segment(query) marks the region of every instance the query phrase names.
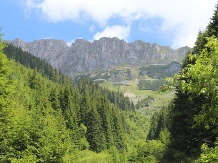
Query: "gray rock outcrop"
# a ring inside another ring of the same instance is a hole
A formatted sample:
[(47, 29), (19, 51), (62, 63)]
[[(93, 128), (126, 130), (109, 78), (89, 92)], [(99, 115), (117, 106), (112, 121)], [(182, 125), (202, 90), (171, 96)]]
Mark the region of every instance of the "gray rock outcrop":
[(88, 72), (96, 70), (105, 70), (109, 68), (123, 64), (127, 64), (135, 66), (142, 66), (148, 64), (168, 64), (174, 61), (181, 62), (187, 52), (189, 48), (187, 47), (183, 47), (179, 49), (174, 50), (167, 46), (161, 46), (156, 44), (146, 43), (138, 40), (132, 43), (128, 43), (123, 40), (116, 38), (102, 38), (91, 42), (81, 39), (77, 39), (71, 46), (67, 46), (67, 45), (63, 40), (47, 39), (38, 40), (31, 42), (25, 42), (19, 39), (16, 39), (10, 42), (12, 45), (21, 47), (25, 51), (27, 51), (36, 56), (44, 59), (50, 63), (54, 67), (60, 70), (66, 74), (70, 76), (75, 76), (79, 72)]

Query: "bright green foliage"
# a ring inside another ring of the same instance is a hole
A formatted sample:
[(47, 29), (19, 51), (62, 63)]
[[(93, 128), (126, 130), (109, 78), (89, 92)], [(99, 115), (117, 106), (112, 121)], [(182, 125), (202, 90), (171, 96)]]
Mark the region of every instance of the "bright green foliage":
[(112, 158), (110, 154), (106, 152), (98, 153), (98, 154), (91, 151), (86, 150), (79, 152), (79, 154), (78, 163), (115, 163)]
[(207, 163), (218, 162), (218, 151), (217, 142), (216, 145), (214, 148), (209, 148), (207, 144), (203, 144), (201, 148), (201, 152), (202, 151), (199, 159), (196, 160), (195, 163)]
[[(194, 65), (189, 65), (185, 68), (181, 74), (181, 77), (186, 77), (186, 80), (182, 80), (181, 83), (181, 90), (183, 93), (186, 92), (190, 92), (193, 94), (189, 96), (190, 100), (192, 100), (197, 96), (203, 95), (206, 100), (207, 98), (207, 102), (202, 105), (201, 110), (195, 117), (194, 120), (197, 126), (198, 125), (204, 125), (205, 128), (208, 129), (215, 125), (216, 127), (216, 121), (218, 117), (217, 111), (218, 109), (218, 91), (217, 87), (218, 79), (218, 72), (217, 74), (218, 68), (218, 42), (216, 38), (212, 37), (208, 39), (208, 43), (205, 45), (205, 49), (199, 54), (193, 57), (196, 61)], [(216, 131), (211, 131), (215, 132), (216, 135)]]
[[(5, 162), (11, 161), (12, 162), (53, 162), (55, 161), (62, 162), (65, 156), (70, 153), (73, 148), (73, 143), (71, 142), (69, 132), (66, 128), (65, 121), (60, 111), (55, 111), (51, 106), (46, 96), (46, 90), (33, 90), (29, 88), (28, 79), (25, 82), (24, 77), (26, 76), (19, 72), (19, 69), (22, 68), (22, 72), (29, 76), (23, 71), (27, 71), (17, 64), (17, 73), (13, 73), (13, 77), (20, 80), (14, 84), (14, 88), (15, 86), (13, 97), (11, 98), (13, 109), (7, 108), (7, 110), (12, 116), (8, 117), (4, 117), (5, 119), (10, 118), (10, 121), (8, 121), (7, 126), (11, 129), (4, 133), (5, 139), (4, 143), (6, 147), (3, 154)], [(36, 73), (37, 78), (41, 77)], [(45, 92), (42, 94), (40, 93)]]
[(157, 140), (150, 140), (146, 142), (139, 142), (136, 153), (133, 153), (129, 160), (130, 162), (145, 163), (155, 163), (160, 162), (158, 161), (162, 159), (166, 146), (161, 141)]
[(5, 55), (4, 53), (3, 55), (3, 49), (5, 48), (6, 44), (2, 42), (1, 38), (0, 40), (0, 105), (1, 109), (2, 109), (7, 106), (10, 102), (9, 101), (12, 91), (12, 79), (8, 77), (11, 72), (10, 64)]
[[(200, 148), (202, 144), (206, 143), (212, 148), (218, 134), (217, 129), (218, 126), (217, 121), (218, 116), (217, 111), (218, 105), (217, 100), (218, 96), (217, 85), (218, 80), (217, 71), (218, 42), (216, 38), (212, 37), (207, 40), (208, 41), (201, 53), (197, 55), (189, 55), (189, 60), (195, 60), (195, 64), (189, 64), (181, 71), (180, 77), (179, 90), (177, 94), (177, 97), (174, 101), (174, 106), (171, 107), (172, 114), (170, 116), (171, 120), (170, 131), (172, 136), (171, 143), (171, 147), (190, 156), (197, 156), (200, 152)], [(183, 159), (182, 157), (179, 159)]]
[(5, 45), (2, 41), (2, 39), (0, 39), (0, 160), (4, 160), (3, 161), (7, 159), (7, 150), (9, 150), (8, 145), (10, 142), (9, 138), (14, 132), (14, 126), (12, 125), (14, 122), (15, 121), (11, 118), (15, 115), (15, 112), (13, 110), (13, 102), (11, 99), (14, 92), (13, 90), (14, 86), (13, 80), (11, 76), (11, 69), (9, 66), (10, 63), (9, 62), (6, 57), (3, 53), (3, 49), (5, 46)]
[(147, 137), (147, 141), (146, 142), (142, 140), (141, 141), (137, 141), (136, 151), (133, 151), (129, 159), (130, 162), (165, 162), (165, 154), (167, 150), (167, 147), (170, 143), (170, 133), (167, 128), (169, 127), (167, 123), (168, 115), (168, 108), (164, 107), (159, 111), (159, 112), (154, 114), (151, 119), (151, 123), (149, 132)]
[[(8, 45), (11, 47), (4, 49), (8, 56), (18, 61), (22, 64), (33, 69), (33, 70), (28, 69), (13, 61), (9, 62), (3, 53), (0, 59), (0, 80), (2, 86), (0, 90), (0, 103), (1, 107), (0, 114), (0, 129), (1, 133), (0, 138), (0, 154), (1, 162), (9, 163), (14, 162), (20, 163), (33, 162), (70, 162), (127, 162), (127, 157), (126, 132), (125, 128), (126, 124), (124, 117), (120, 113), (122, 109), (124, 111), (129, 110), (130, 112), (134, 110), (134, 104), (120, 93), (112, 92), (102, 88), (98, 84), (82, 79), (75, 84), (72, 80), (58, 73), (43, 61), (18, 48)], [(87, 152), (87, 156), (82, 157), (80, 153)], [(10, 67), (16, 71), (11, 73)], [(90, 150), (100, 153), (99, 154), (89, 151)]]

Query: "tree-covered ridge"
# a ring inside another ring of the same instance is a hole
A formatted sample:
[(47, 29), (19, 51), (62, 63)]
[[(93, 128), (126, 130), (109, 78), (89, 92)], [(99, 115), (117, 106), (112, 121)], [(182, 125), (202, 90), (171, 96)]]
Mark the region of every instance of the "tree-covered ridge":
[[(51, 80), (60, 84), (69, 84), (69, 82), (67, 81), (73, 82), (68, 77), (55, 69), (49, 64), (45, 61), (38, 57), (32, 56), (29, 52), (23, 51), (20, 47), (16, 47), (11, 44), (10, 44), (4, 48), (4, 52), (8, 58), (13, 59), (26, 67), (33, 69), (40, 73), (43, 76)], [(92, 94), (93, 92), (92, 88), (95, 88), (107, 96), (107, 97), (110, 101), (111, 102), (116, 105), (122, 110), (134, 110), (134, 106), (132, 102), (126, 97), (124, 97), (122, 93), (119, 93), (102, 88), (95, 84), (90, 80), (82, 79), (80, 81), (86, 82), (91, 92), (88, 93)], [(84, 90), (85, 89), (79, 86), (80, 89)], [(77, 85), (77, 80), (76, 83)]]
[(37, 70), (39, 73), (53, 81), (57, 82), (61, 83), (60, 84), (64, 82), (63, 80), (64, 76), (63, 74), (59, 72), (55, 69), (48, 63), (40, 58), (32, 55), (28, 52), (24, 51), (19, 47), (16, 47), (11, 44), (8, 44), (4, 49), (4, 53), (9, 59), (13, 59), (26, 67)]
[[(16, 47), (5, 48), (5, 44), (1, 41), (1, 55), (0, 60), (1, 65), (0, 69), (1, 77), (1, 117), (0, 160), (3, 162), (127, 162), (127, 154), (128, 144), (131, 140), (128, 135), (133, 134), (131, 126), (133, 122), (129, 122), (128, 118), (131, 114), (135, 115), (133, 103), (126, 97), (121, 94), (99, 87), (99, 85), (88, 80), (82, 79), (75, 83), (75, 82), (60, 73), (55, 73), (52, 79), (49, 73), (58, 71), (53, 69), (43, 61)], [(17, 61), (8, 60), (3, 53), (3, 49), (6, 54)], [(137, 136), (143, 135), (145, 130), (142, 130)], [(22, 58), (29, 58), (26, 60), (21, 60), (16, 55)], [(48, 71), (44, 71), (44, 67), (49, 67)], [(32, 68), (29, 64), (34, 60)], [(27, 68), (25, 67), (31, 67), (32, 69)]]

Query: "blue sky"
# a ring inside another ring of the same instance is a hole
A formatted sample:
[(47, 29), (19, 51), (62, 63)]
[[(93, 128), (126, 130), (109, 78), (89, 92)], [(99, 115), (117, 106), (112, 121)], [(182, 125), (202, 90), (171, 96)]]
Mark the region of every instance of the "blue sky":
[(111, 1), (105, 0), (1, 0), (0, 5), (0, 25), (4, 34), (3, 39), (8, 40), (19, 38), (26, 42), (30, 42), (41, 39), (60, 39), (65, 41), (69, 45), (77, 39), (80, 38), (92, 41), (104, 37), (117, 37), (128, 42), (133, 42), (136, 40), (141, 40), (145, 42), (156, 43), (165, 46), (169, 46), (175, 49), (184, 46), (193, 46), (196, 39), (197, 34), (199, 30), (204, 30), (213, 14), (217, 0), (109, 0)]

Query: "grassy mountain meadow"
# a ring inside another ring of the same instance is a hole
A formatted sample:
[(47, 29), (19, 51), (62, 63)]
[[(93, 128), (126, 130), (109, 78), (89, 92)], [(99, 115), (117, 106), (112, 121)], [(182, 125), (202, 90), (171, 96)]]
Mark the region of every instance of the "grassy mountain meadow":
[[(174, 90), (166, 92), (164, 95), (159, 92), (160, 87), (164, 84), (166, 84), (166, 78), (171, 77), (175, 74), (179, 72), (181, 68), (181, 64), (175, 61), (169, 64), (160, 64), (150, 65), (138, 67), (134, 67), (130, 65), (123, 65), (112, 68), (105, 71), (101, 70), (88, 73), (82, 73), (76, 77), (76, 80), (82, 78), (89, 79), (110, 90), (117, 91), (121, 92), (124, 96), (129, 98), (136, 106), (136, 110), (145, 114), (150, 115), (154, 112), (159, 110), (168, 103), (170, 102), (174, 95)], [(145, 100), (150, 97), (152, 97), (152, 100)]]

